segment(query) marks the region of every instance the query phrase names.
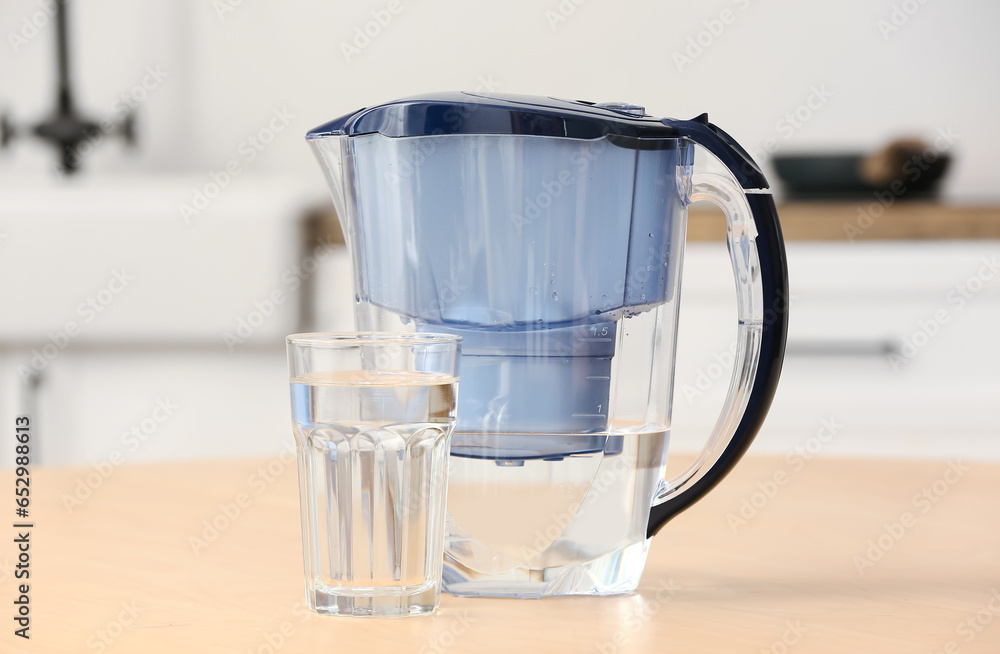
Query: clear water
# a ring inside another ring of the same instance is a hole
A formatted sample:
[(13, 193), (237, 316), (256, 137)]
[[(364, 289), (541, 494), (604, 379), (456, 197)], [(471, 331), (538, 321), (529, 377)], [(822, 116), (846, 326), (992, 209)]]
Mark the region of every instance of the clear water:
[[(554, 441), (563, 451), (592, 452), (564, 457), (552, 457), (523, 460), (451, 456), (449, 513), (443, 588), (451, 594), (469, 596), (538, 597), (559, 594), (608, 594), (626, 592), (638, 585), (647, 552), (646, 531), (650, 507), (663, 482), (669, 433), (665, 427), (645, 426), (629, 432), (617, 432), (607, 437), (604, 450), (593, 452), (594, 435), (505, 434), (492, 436), (499, 450), (504, 442), (523, 442), (525, 438)], [(580, 446), (570, 446), (576, 438)]]
[(445, 507), (449, 441), (454, 424), (457, 380), (449, 376), (407, 372), (344, 371), (311, 374), (291, 380), (293, 427), (297, 444), (307, 602), (319, 613), (362, 615), (400, 615), (432, 611), (438, 603)]

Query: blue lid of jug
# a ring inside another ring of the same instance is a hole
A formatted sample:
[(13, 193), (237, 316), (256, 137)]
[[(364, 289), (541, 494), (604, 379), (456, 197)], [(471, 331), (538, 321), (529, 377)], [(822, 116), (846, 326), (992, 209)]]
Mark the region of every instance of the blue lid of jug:
[(595, 139), (607, 136), (615, 145), (631, 149), (657, 149), (668, 147), (669, 139), (687, 138), (707, 148), (729, 168), (744, 189), (767, 189), (768, 184), (760, 169), (749, 154), (725, 132), (709, 122), (706, 114), (687, 120), (654, 117), (647, 114), (642, 106), (623, 102), (596, 103), (582, 100), (566, 100), (549, 97), (506, 94), (485, 95), (467, 92), (442, 92), (414, 96), (360, 109), (312, 129), (306, 135), (307, 140), (336, 136), (358, 136), (375, 133), (389, 137), (408, 137), (442, 135), (519, 135), (587, 139)]
[(466, 92), (445, 92), (414, 96), (358, 110), (315, 128), (307, 134), (307, 139), (338, 135), (355, 136), (376, 133), (391, 137), (404, 137), (449, 134), (509, 134), (593, 139), (609, 134), (631, 137), (666, 138), (678, 136), (677, 132), (657, 118), (646, 114), (642, 106), (621, 102), (600, 103), (556, 99), (548, 97), (505, 94), (484, 95)]

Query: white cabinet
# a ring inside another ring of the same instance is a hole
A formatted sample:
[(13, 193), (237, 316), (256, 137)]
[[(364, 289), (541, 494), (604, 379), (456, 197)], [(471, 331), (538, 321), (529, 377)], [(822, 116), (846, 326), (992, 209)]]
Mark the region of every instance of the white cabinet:
[[(791, 298), (788, 350), (778, 392), (754, 452), (784, 455), (816, 434), (825, 419), (841, 426), (823, 448), (825, 454), (869, 456), (935, 456), (1000, 459), (1000, 241), (883, 241), (872, 243), (815, 243), (795, 241), (787, 244)], [(735, 334), (734, 290), (725, 249), (721, 244), (693, 243), (686, 254), (675, 396), (674, 443), (681, 449), (694, 449), (713, 424), (728, 385), (730, 370), (719, 365)]]
[[(238, 179), (221, 191), (197, 215), (186, 218), (181, 209), (208, 180), (190, 176), (156, 176), (71, 180), (63, 184), (31, 180), (19, 185), (8, 179), (0, 185), (0, 296), (4, 304), (0, 324), (0, 342), (28, 344), (59, 340), (68, 323), (76, 323), (78, 334), (69, 338), (78, 343), (148, 341), (152, 340), (218, 342), (276, 291), (284, 293), (287, 303), (294, 304), (297, 298), (284, 276), (297, 262), (301, 237), (299, 222), (313, 196), (293, 181), (279, 179)], [(295, 316), (295, 308), (267, 320), (253, 331), (257, 339), (282, 335), (290, 324), (283, 316)]]
[[(0, 189), (0, 296), (4, 304), (0, 334), (0, 424), (11, 425), (15, 413), (35, 401), (39, 453), (48, 464), (106, 461), (117, 451), (125, 461), (267, 455), (289, 438), (283, 337), (299, 324), (297, 277), (307, 273), (314, 281), (316, 328), (326, 330), (352, 329), (353, 298), (346, 250), (329, 251), (318, 266), (304, 272), (299, 217), (316, 192), (282, 180), (240, 180), (191, 223), (184, 223), (177, 205), (201, 180), (165, 177), (42, 188), (5, 184)], [(788, 353), (775, 402), (753, 451), (781, 456), (810, 441), (826, 422), (838, 425), (823, 454), (873, 456), (939, 456), (1000, 459), (1000, 240), (966, 241), (788, 242), (791, 313)], [(684, 265), (672, 435), (674, 449), (697, 450), (713, 426), (728, 387), (736, 327), (735, 290), (725, 245), (697, 241), (688, 245)], [(59, 336), (70, 319), (82, 323), (80, 332), (46, 364), (37, 389), (27, 388), (16, 370)], [(277, 290), (286, 296), (231, 352), (223, 339)], [(111, 300), (87, 323), (88, 299), (106, 290)], [(0, 463), (10, 464), (10, 452), (0, 451)]]
[[(160, 176), (70, 180), (64, 184), (31, 180), (19, 185), (7, 178), (0, 186), (0, 296), (0, 425), (12, 425), (16, 412), (31, 411), (35, 420), (36, 454), (47, 465), (105, 461), (118, 451), (126, 461), (266, 455), (289, 437), (284, 336), (297, 329), (303, 277), (323, 274), (304, 265), (301, 223), (305, 208), (323, 198), (315, 187), (280, 178), (239, 178), (213, 198), (200, 214), (186, 222), (179, 208), (207, 178)], [(37, 372), (37, 387), (25, 383), (26, 372)], [(11, 463), (11, 449), (0, 451), (0, 464)]]

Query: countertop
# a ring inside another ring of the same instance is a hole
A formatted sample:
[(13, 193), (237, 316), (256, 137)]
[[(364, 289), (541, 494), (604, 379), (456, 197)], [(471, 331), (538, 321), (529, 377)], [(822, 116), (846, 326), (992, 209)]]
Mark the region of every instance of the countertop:
[[(807, 202), (801, 201), (782, 203), (777, 208), (784, 238), (788, 241), (827, 241), (852, 243), (885, 240), (963, 239), (1000, 239), (1000, 205), (977, 205), (913, 200), (904, 201), (894, 198), (880, 199), (873, 196), (864, 200)], [(688, 229), (688, 241), (725, 240), (725, 222), (720, 211), (704, 204), (691, 207)]]
[[(777, 207), (785, 241), (825, 241), (856, 242), (888, 240), (959, 239), (1000, 239), (1000, 204), (965, 204), (919, 200), (880, 199), (873, 196), (864, 199), (800, 201), (781, 202)], [(725, 221), (721, 210), (707, 203), (697, 203), (690, 208), (687, 241), (710, 241), (725, 240)], [(343, 236), (331, 205), (322, 205), (309, 214), (316, 236), (330, 243), (343, 243)]]
[[(304, 610), (295, 466), (289, 456), (268, 461), (210, 462), (31, 470), (30, 641), (15, 637), (11, 615), (17, 559), (12, 498), (0, 550), (5, 605), (0, 652), (283, 652), (663, 652), (760, 652), (997, 653), (1000, 645), (1000, 465), (927, 460), (918, 462), (747, 458), (713, 494), (671, 523), (654, 539), (640, 590), (625, 596), (510, 600), (442, 598), (441, 610), (433, 616), (393, 619), (354, 619), (313, 616)], [(14, 489), (12, 471), (0, 473), (0, 488)]]

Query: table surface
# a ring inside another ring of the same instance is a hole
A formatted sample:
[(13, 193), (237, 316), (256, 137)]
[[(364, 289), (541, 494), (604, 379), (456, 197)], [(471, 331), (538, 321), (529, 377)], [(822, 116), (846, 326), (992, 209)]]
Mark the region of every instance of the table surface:
[[(12, 618), (4, 617), (0, 652), (356, 652), (680, 652), (991, 653), (1000, 649), (1000, 465), (974, 463), (770, 459), (749, 457), (715, 492), (667, 526), (654, 540), (640, 589), (629, 595), (518, 600), (442, 598), (441, 610), (432, 616), (392, 619), (355, 619), (315, 616), (304, 609), (295, 468), (281, 459), (122, 466), (103, 479), (94, 469), (38, 469), (32, 471), (30, 594), (31, 641), (15, 637)], [(6, 616), (14, 596), (15, 531), (8, 522), (0, 550)], [(229, 510), (240, 493), (248, 501), (219, 533), (205, 532), (205, 523)], [(13, 489), (12, 472), (3, 472), (0, 487)], [(90, 496), (78, 503), (66, 499), (90, 489)]]
[[(887, 240), (941, 239), (1000, 239), (1000, 207), (993, 205), (965, 205), (924, 201), (898, 201), (887, 207), (872, 196), (860, 199), (840, 201), (797, 201), (781, 203), (778, 207), (783, 236), (786, 241), (827, 241), (851, 243)], [(716, 209), (696, 204), (691, 208), (687, 237), (688, 241), (725, 240), (725, 221)]]

